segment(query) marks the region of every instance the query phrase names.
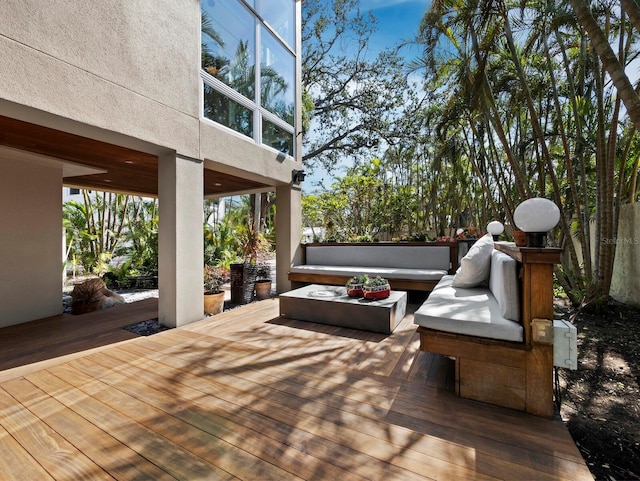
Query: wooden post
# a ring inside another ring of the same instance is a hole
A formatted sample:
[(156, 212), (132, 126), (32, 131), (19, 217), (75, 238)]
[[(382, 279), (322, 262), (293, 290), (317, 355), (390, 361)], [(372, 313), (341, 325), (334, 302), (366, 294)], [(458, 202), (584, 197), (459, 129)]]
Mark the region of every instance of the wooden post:
[(539, 416), (550, 417), (554, 416), (553, 393), (553, 345), (535, 342), (532, 330), (532, 319), (547, 319), (553, 321), (554, 316), (553, 301), (553, 266), (560, 262), (561, 248), (538, 248), (516, 247), (511, 244), (496, 243), (495, 248), (509, 255), (521, 263), (522, 299), (522, 321), (525, 333), (525, 344), (530, 348), (527, 352), (526, 359), (526, 411)]

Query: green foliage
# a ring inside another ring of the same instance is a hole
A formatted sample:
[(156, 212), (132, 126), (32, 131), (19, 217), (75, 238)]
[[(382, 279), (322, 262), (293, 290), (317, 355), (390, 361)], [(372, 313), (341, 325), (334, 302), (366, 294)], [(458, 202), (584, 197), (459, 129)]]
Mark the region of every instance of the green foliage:
[(130, 258), (116, 266), (110, 265), (107, 268), (107, 272), (104, 274), (103, 279), (107, 286), (111, 289), (115, 288), (119, 289), (128, 287), (129, 284), (128, 279), (131, 277), (139, 276), (141, 273), (132, 266), (133, 260)]
[(136, 273), (131, 273), (132, 276), (137, 275), (157, 275), (158, 269), (158, 223), (159, 219), (158, 210), (158, 202), (154, 199), (148, 199), (138, 198), (133, 200), (132, 205), (127, 220), (127, 226), (125, 238), (125, 245), (118, 251), (118, 255), (122, 255), (131, 259), (131, 269), (136, 271)]
[(204, 226), (204, 246), (205, 262), (209, 264), (222, 264), (227, 266), (239, 259), (240, 244), (238, 240), (236, 229), (229, 224), (226, 220), (212, 226), (206, 223)]
[(260, 263), (257, 265), (256, 280), (258, 281), (271, 280), (271, 269), (268, 263)]
[[(108, 193), (95, 193), (90, 195), (87, 191), (83, 191), (83, 204), (73, 201), (63, 204), (63, 218), (67, 247), (67, 262), (82, 266), (85, 272), (91, 272), (101, 275), (111, 271), (113, 278), (120, 279), (124, 277), (125, 269), (129, 275), (148, 274), (157, 274), (158, 217), (157, 200), (146, 199), (127, 195)], [(112, 266), (113, 258), (121, 255), (125, 259), (117, 266)]]
[(362, 275), (358, 275), (351, 278), (349, 280), (346, 284), (347, 286), (352, 285), (363, 285), (368, 281), (369, 277), (366, 273)]
[(224, 281), (221, 270), (219, 266), (214, 266), (205, 264), (203, 274), (203, 286), (204, 294), (213, 294), (217, 293), (221, 291), (220, 287), (221, 287)]
[(372, 287), (384, 286), (388, 284), (388, 280), (379, 276), (374, 277), (376, 278), (371, 278), (367, 279), (364, 283), (365, 286)]
[(100, 275), (106, 272), (107, 266), (124, 240), (126, 221), (130, 206), (131, 196), (109, 193), (97, 193), (91, 196), (87, 191), (83, 191), (83, 205), (73, 201), (63, 204), (63, 214), (68, 250), (68, 258), (72, 259), (72, 262), (81, 264), (87, 272), (93, 272)]
[(397, 120), (411, 89), (404, 74), (400, 57), (391, 49), (381, 52), (375, 59), (370, 55), (367, 44), (371, 35), (377, 28), (377, 21), (371, 12), (363, 13), (357, 0), (305, 0), (302, 4), (302, 77), (305, 133), (303, 162), (310, 168), (317, 164), (332, 167), (341, 159), (363, 159), (372, 155), (381, 144), (394, 141), (401, 133)]

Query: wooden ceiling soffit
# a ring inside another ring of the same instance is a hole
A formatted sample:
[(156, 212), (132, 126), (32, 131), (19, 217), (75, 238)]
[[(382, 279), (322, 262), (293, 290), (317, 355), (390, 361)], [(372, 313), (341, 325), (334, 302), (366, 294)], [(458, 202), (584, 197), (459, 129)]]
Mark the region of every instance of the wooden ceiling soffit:
[[(92, 190), (120, 192), (155, 197), (158, 193), (158, 159), (155, 155), (69, 133), (7, 117), (0, 115), (0, 145), (58, 159), (71, 163), (92, 168), (94, 173), (88, 174), (77, 168), (73, 170), (67, 169), (64, 181), (65, 185)], [(270, 186), (265, 183), (245, 178), (241, 175), (204, 168), (204, 196), (212, 197), (268, 190)]]

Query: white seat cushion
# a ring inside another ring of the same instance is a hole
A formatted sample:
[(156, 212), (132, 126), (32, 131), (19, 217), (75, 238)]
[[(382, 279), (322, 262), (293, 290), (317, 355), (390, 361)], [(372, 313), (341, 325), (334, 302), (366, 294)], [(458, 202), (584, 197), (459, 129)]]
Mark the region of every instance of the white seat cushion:
[(488, 288), (460, 288), (452, 286), (453, 276), (445, 276), (431, 293), (428, 298), (415, 313), (413, 323), (429, 328), (446, 332), (508, 341), (523, 342), (523, 328), (519, 323), (503, 317), (500, 306), (491, 292)]
[(461, 259), (459, 267), (453, 280), (454, 287), (469, 288), (485, 285), (489, 279), (491, 254), (493, 250), (493, 240), (491, 235), (487, 234), (476, 241), (465, 256)]
[(437, 281), (447, 274), (447, 270), (433, 269), (415, 268), (411, 269), (407, 268), (375, 267), (352, 266), (312, 265), (297, 265), (290, 268), (290, 273), (308, 273), (328, 275), (349, 276), (353, 276), (366, 274), (371, 277), (379, 275), (388, 279), (397, 279), (418, 280)]

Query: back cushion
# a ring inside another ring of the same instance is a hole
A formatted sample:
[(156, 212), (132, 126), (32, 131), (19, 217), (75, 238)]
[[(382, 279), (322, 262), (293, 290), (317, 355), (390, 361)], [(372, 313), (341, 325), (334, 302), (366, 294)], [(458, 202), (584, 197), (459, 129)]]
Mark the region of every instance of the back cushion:
[(491, 234), (486, 234), (475, 242), (466, 255), (461, 259), (460, 264), (452, 282), (452, 286), (463, 288), (471, 288), (481, 286), (486, 286), (490, 275), (490, 264), (491, 254), (494, 246)]
[(493, 250), (491, 257), (491, 266), (489, 282), (489, 287), (500, 307), (502, 316), (507, 319), (520, 322), (520, 305), (517, 272), (517, 262), (512, 258), (506, 254), (497, 250)]
[(373, 245), (360, 246), (344, 246), (340, 245), (332, 246), (306, 246), (306, 264), (311, 265), (351, 266), (405, 268), (450, 270), (450, 248), (446, 246), (429, 246), (417, 245), (411, 246), (399, 244), (391, 246), (379, 245)]

